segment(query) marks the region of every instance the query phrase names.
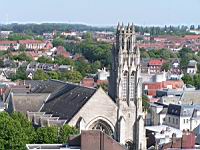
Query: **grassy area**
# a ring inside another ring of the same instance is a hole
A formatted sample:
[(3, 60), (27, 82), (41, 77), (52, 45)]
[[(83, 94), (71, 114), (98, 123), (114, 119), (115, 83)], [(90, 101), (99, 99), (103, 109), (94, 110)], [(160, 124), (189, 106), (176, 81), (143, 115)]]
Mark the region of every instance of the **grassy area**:
[(0, 57), (1, 57), (7, 54), (7, 51), (0, 51)]

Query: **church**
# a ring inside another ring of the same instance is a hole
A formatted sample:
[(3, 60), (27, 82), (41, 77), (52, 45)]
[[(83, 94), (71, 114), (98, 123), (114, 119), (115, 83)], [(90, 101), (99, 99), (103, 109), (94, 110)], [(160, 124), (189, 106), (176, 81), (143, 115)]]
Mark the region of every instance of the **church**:
[(60, 126), (67, 124), (77, 127), (80, 131), (83, 130), (100, 130), (112, 137), (122, 144), (127, 146), (128, 149), (145, 150), (146, 148), (146, 141), (142, 107), (142, 86), (140, 74), (140, 52), (136, 45), (136, 38), (134, 25), (122, 26), (124, 25), (118, 25), (116, 33), (116, 42), (113, 46), (112, 53), (112, 66), (110, 71), (108, 95), (101, 87), (97, 89), (84, 87), (79, 85), (55, 80), (41, 81), (24, 81), (24, 88), (15, 88), (11, 89), (6, 97), (6, 101), (8, 105), (8, 112), (12, 112), (17, 111), (26, 114), (29, 120), (33, 122), (37, 126), (51, 126), (55, 125)]

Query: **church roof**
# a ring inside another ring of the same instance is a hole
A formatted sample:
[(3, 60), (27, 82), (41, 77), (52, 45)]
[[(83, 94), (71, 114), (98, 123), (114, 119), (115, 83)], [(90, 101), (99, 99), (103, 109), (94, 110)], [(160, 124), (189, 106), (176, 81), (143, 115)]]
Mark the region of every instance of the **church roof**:
[(28, 112), (26, 111), (33, 112), (38, 112), (47, 99), (49, 95), (50, 94), (31, 94), (23, 93), (17, 94), (15, 93), (10, 100), (10, 104), (12, 105), (9, 105), (10, 109), (13, 109), (13, 111), (21, 112), (25, 114)]
[(41, 111), (41, 112), (45, 112), (48, 114), (53, 114), (53, 117), (59, 117), (60, 119), (64, 119), (68, 121), (70, 121), (70, 120), (81, 108), (91, 97), (94, 93), (95, 93), (96, 89), (83, 87), (78, 85), (70, 84), (66, 83), (62, 88), (55, 92), (51, 94), (50, 98), (48, 100), (44, 105)]

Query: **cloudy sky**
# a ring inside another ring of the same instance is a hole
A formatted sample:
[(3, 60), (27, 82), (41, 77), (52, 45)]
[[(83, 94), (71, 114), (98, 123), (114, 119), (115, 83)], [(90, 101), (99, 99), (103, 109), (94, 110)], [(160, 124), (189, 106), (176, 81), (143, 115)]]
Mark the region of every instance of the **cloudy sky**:
[(107, 25), (115, 25), (119, 22), (133, 22), (139, 25), (163, 25), (167, 24), (176, 25), (184, 24), (187, 25), (196, 24), (200, 24), (200, 0), (0, 0), (0, 23), (8, 23), (17, 22), (21, 23), (34, 22), (38, 23), (45, 22), (53, 22), (76, 23), (82, 23), (92, 25), (106, 26)]

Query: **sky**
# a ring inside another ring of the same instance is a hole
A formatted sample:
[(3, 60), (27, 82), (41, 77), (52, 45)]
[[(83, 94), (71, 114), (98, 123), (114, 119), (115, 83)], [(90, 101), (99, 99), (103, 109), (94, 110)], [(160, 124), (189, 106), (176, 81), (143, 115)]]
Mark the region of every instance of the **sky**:
[(181, 24), (188, 25), (194, 24), (196, 25), (200, 24), (200, 0), (0, 0), (0, 23), (11, 23), (15, 22), (20, 23), (38, 23), (51, 22), (74, 23), (78, 23), (97, 26), (106, 26), (115, 25), (119, 22), (124, 22), (125, 24), (129, 22), (139, 25), (143, 25), (147, 26), (152, 25), (183, 25)]

